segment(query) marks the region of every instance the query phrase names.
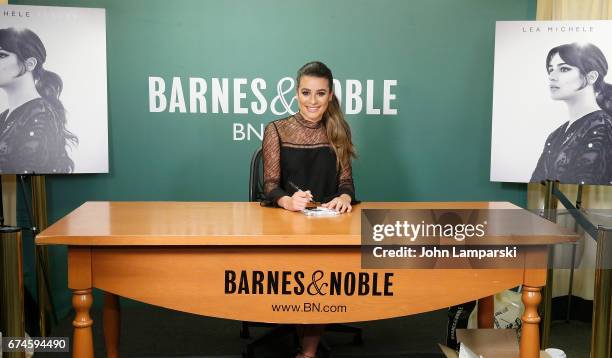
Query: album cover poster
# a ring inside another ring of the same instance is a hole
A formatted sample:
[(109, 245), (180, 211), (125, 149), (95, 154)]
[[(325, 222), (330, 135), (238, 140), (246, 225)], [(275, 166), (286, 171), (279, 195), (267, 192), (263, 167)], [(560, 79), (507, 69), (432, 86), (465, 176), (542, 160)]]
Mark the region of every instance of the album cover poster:
[(32, 6), (2, 5), (0, 9), (0, 174), (41, 174), (108, 173), (108, 130), (105, 9), (88, 8)]
[(612, 56), (612, 21), (503, 21), (496, 24), (490, 180), (504, 182), (538, 182), (548, 179), (557, 180), (563, 183), (612, 185), (612, 84), (612, 76), (608, 74)]

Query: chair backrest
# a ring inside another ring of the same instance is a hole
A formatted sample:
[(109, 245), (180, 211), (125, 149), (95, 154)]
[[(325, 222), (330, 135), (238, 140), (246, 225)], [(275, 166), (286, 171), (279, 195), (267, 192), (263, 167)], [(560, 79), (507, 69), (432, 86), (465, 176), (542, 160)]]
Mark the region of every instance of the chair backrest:
[(264, 182), (263, 177), (263, 171), (262, 148), (258, 147), (254, 152), (251, 159), (250, 169), (249, 184), (249, 201), (254, 202), (260, 202), (265, 200), (264, 190), (263, 186)]

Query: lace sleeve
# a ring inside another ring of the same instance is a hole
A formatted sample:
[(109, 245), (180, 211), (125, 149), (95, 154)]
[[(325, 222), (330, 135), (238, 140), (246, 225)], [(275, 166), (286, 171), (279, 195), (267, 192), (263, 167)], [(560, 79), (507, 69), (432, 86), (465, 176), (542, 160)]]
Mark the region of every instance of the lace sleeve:
[(280, 166), (280, 137), (278, 131), (274, 122), (270, 122), (265, 129), (263, 141), (262, 145), (263, 149), (264, 186), (264, 194), (269, 201), (276, 205), (279, 198), (288, 195), (280, 186), (281, 169)]
[(355, 192), (352, 174), (352, 166), (349, 164), (348, 166), (340, 171), (338, 189), (337, 196), (342, 194), (346, 194), (350, 196), (352, 201), (355, 202)]

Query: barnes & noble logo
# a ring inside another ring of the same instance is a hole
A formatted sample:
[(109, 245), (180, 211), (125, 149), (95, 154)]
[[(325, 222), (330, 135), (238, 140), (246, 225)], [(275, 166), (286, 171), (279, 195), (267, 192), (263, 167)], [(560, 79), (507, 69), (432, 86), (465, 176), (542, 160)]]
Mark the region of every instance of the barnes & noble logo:
[[(239, 141), (255, 139), (262, 140), (265, 126), (261, 119), (270, 120), (269, 116), (261, 116), (269, 112), (275, 116), (292, 116), (297, 110), (295, 80), (290, 77), (284, 77), (277, 81), (276, 85), (269, 89), (265, 78), (205, 78), (193, 76), (183, 77), (175, 76), (168, 78), (150, 75), (148, 79), (149, 113), (158, 113), (162, 112), (188, 114), (223, 114), (244, 115), (253, 114), (258, 116), (259, 121), (249, 121), (245, 123), (237, 122), (232, 123), (232, 140)], [(398, 116), (398, 110), (395, 106), (396, 97), (395, 88), (399, 81), (389, 79), (376, 81), (372, 79), (363, 80), (349, 79), (342, 81), (333, 79), (333, 90), (343, 108), (346, 115), (362, 114), (380, 116)]]
[(356, 296), (393, 296), (392, 284), (393, 273), (387, 273), (382, 274), (365, 272), (331, 272), (327, 274), (321, 270), (314, 271), (308, 279), (303, 271), (241, 271), (225, 270), (225, 294), (252, 295), (287, 295)]

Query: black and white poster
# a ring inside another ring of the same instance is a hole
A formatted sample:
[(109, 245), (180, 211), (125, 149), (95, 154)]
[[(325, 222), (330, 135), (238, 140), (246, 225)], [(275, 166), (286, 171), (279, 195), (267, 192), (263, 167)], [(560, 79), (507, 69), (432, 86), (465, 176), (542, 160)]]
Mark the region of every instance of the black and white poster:
[(107, 173), (109, 168), (108, 159), (108, 132), (105, 10), (88, 8), (0, 5), (0, 174)]
[(514, 22), (503, 21), (496, 24), (490, 181), (513, 182), (537, 182), (548, 179), (558, 180), (562, 183), (612, 185), (612, 78), (609, 67), (612, 63), (612, 21), (546, 21)]

